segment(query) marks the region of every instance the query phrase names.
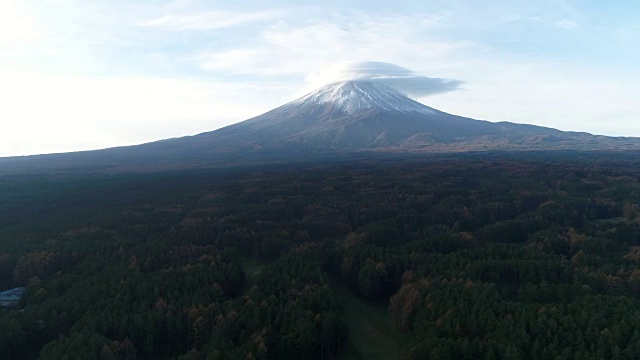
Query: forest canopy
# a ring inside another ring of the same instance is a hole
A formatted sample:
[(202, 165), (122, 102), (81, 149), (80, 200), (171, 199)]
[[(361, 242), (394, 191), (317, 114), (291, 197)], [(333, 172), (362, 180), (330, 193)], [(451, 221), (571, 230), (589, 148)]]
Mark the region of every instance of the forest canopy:
[[(340, 161), (226, 169), (187, 170), (149, 174), (50, 176), (39, 174), (0, 177), (0, 291), (23, 285), (27, 288), (18, 310), (0, 312), (0, 354), (1, 358), (84, 359), (295, 359), (366, 358), (361, 337), (376, 331), (395, 347), (381, 358), (494, 359), (627, 359), (640, 357), (640, 186), (640, 168), (636, 158), (609, 154), (575, 155), (481, 154)], [(371, 320), (380, 308), (384, 314), (379, 322)]]

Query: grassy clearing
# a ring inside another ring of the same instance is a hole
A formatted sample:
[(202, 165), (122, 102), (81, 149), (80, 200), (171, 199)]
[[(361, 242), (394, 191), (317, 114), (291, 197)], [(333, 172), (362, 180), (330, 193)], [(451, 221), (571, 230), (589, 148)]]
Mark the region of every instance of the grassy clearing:
[[(334, 289), (345, 307), (345, 320), (350, 329), (349, 339), (342, 357), (348, 360), (394, 360), (401, 359), (409, 344), (409, 336), (396, 330), (390, 323), (388, 312), (388, 303), (373, 303), (365, 301), (343, 285), (335, 285)], [(253, 286), (257, 277), (265, 265), (257, 260), (243, 257), (242, 264), (246, 278), (248, 287)]]
[(387, 304), (365, 302), (345, 287), (338, 286), (335, 288), (345, 307), (345, 319), (350, 329), (350, 337), (343, 358), (348, 359), (380, 359), (389, 360), (401, 359), (408, 345), (409, 338), (407, 334), (399, 333), (390, 323), (388, 313)]
[(246, 281), (249, 286), (254, 286), (256, 278), (260, 273), (264, 267), (264, 264), (254, 259), (246, 258), (242, 258), (242, 266), (245, 273)]

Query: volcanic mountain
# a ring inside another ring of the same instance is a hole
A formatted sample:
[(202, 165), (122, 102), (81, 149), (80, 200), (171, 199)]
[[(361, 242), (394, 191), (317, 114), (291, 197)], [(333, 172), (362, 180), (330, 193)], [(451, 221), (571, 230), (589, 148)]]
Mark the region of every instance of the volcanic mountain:
[(446, 113), (424, 105), (391, 88), (376, 82), (360, 81), (347, 81), (327, 85), (298, 99), (256, 117), (217, 130), (196, 135), (159, 141), (141, 145), (75, 153), (0, 159), (0, 173), (10, 169), (35, 169), (68, 167), (72, 168), (85, 167), (104, 169), (129, 169), (191, 167), (234, 164), (247, 164), (288, 160), (293, 155), (305, 158), (316, 155), (393, 152), (452, 152), (506, 150), (526, 151), (565, 150), (589, 151), (594, 150), (640, 150), (640, 139), (608, 137), (576, 132), (566, 132), (550, 128), (506, 122), (492, 122), (467, 118)]
[(188, 145), (195, 150), (222, 152), (250, 150), (278, 149), (283, 150), (346, 150), (379, 149), (395, 150), (408, 149), (432, 151), (455, 151), (504, 149), (521, 150), (556, 150), (560, 149), (589, 150), (640, 148), (640, 141), (624, 138), (614, 138), (575, 132), (565, 132), (550, 128), (506, 122), (492, 122), (471, 119), (446, 113), (424, 105), (385, 85), (366, 81), (347, 81), (327, 85), (298, 99), (251, 119), (211, 132), (204, 133), (191, 137), (171, 140), (173, 144)]

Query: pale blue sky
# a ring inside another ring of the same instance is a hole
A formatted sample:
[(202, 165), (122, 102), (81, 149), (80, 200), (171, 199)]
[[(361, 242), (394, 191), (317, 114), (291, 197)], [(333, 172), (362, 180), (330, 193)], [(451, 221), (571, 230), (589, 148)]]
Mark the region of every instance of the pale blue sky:
[(329, 1), (305, 3), (289, 1), (225, 1), (1, 0), (0, 11), (0, 156), (80, 150), (139, 143), (211, 130), (257, 115), (331, 80), (325, 68), (347, 61), (380, 61), (402, 66), (421, 76), (455, 79), (464, 82), (460, 90), (416, 99), (446, 112), (493, 121), (505, 120), (608, 135), (640, 136), (640, 111), (636, 104), (640, 94), (640, 3), (629, 1), (430, 1), (426, 2), (368, 1)]

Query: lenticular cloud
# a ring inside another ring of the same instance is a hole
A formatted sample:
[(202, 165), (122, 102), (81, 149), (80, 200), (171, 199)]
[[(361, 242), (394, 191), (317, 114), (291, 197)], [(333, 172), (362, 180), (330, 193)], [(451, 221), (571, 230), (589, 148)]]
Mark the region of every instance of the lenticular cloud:
[(312, 74), (309, 78), (312, 82), (319, 83), (336, 82), (356, 80), (368, 81), (376, 83), (382, 83), (408, 95), (415, 96), (424, 96), (452, 91), (458, 89), (462, 82), (454, 79), (436, 78), (427, 77), (415, 74), (412, 70), (391, 63), (367, 61), (369, 62), (349, 62), (331, 66), (316, 74)]

